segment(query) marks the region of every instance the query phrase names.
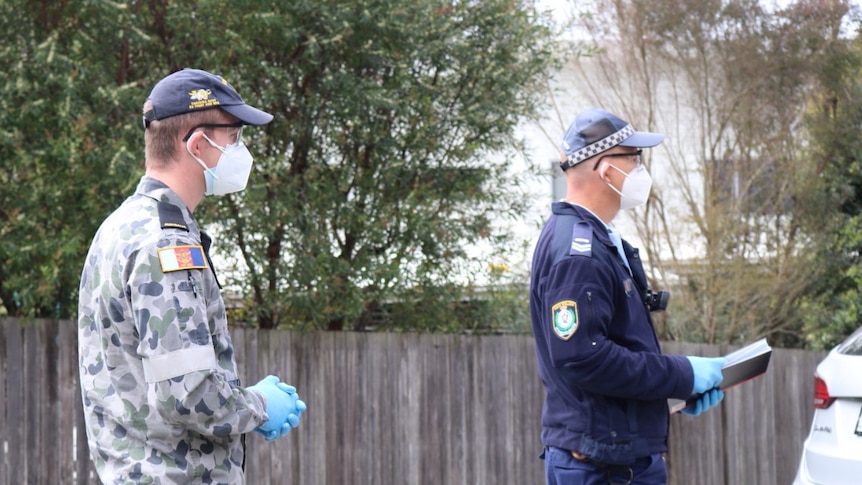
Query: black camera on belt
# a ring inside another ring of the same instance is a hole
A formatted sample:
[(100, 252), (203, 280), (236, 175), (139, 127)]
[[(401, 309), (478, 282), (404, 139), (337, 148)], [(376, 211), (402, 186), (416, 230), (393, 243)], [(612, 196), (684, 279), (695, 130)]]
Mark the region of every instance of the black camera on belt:
[(654, 292), (650, 289), (647, 289), (644, 295), (644, 300), (650, 312), (661, 311), (665, 311), (669, 300), (670, 294), (668, 291), (660, 291)]

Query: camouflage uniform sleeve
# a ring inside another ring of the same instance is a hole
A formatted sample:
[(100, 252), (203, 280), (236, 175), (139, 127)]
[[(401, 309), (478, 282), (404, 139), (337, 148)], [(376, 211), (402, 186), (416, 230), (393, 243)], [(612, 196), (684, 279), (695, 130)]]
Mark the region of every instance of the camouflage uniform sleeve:
[[(165, 271), (158, 252), (167, 248), (142, 248), (133, 259), (127, 287), (139, 339), (138, 352), (142, 360), (148, 402), (168, 428), (181, 428), (199, 433), (204, 436), (221, 437), (249, 432), (268, 419), (262, 396), (239, 387), (229, 337), (227, 346), (228, 362), (216, 352), (216, 339), (227, 331), (223, 302), (207, 266)], [(220, 309), (221, 315), (214, 314), (213, 308)], [(195, 246), (182, 246), (187, 250)]]

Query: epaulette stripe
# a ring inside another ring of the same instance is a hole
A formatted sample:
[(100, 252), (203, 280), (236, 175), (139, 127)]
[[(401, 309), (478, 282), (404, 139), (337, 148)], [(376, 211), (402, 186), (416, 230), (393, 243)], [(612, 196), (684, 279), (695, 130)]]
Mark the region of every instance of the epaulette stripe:
[(578, 255), (592, 257), (592, 244), (593, 232), (591, 226), (588, 224), (582, 222), (574, 224), (572, 231), (572, 236), (570, 246), (569, 255)]
[(574, 251), (581, 252), (587, 252), (591, 250), (591, 243), (589, 242), (584, 243), (580, 243), (576, 241), (573, 241), (571, 246)]

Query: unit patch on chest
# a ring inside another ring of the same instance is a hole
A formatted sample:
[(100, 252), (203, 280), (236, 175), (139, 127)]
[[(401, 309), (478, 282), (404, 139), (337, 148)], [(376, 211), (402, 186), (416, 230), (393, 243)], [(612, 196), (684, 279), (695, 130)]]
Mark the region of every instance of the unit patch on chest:
[(577, 307), (577, 302), (570, 300), (566, 300), (556, 303), (552, 308), (552, 312), (553, 328), (556, 335), (563, 340), (568, 340), (576, 331), (579, 323)]

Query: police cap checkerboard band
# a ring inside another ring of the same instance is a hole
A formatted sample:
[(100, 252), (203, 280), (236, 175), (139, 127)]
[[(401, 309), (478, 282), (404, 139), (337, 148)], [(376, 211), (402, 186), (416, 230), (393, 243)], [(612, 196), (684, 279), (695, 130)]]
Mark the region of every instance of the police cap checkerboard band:
[(667, 475), (663, 454), (667, 449), (670, 398), (685, 399), (701, 395), (686, 413), (696, 415), (720, 402), (723, 395), (718, 386), (724, 359), (662, 354), (650, 312), (664, 310), (668, 300), (667, 292), (655, 292), (649, 287), (639, 252), (623, 239), (611, 222), (621, 210), (639, 207), (648, 201), (652, 180), (641, 160), (643, 149), (657, 146), (665, 139), (663, 134), (636, 131), (630, 123), (603, 109), (590, 109), (579, 114), (566, 132), (561, 147), (561, 166), (566, 176), (566, 198), (552, 203), (551, 213), (540, 234), (531, 263), (530, 306), (539, 372), (546, 393), (540, 428), (547, 484), (666, 483)]
[(102, 483), (244, 483), (245, 434), (255, 430), (267, 440), (277, 439), (298, 425), (306, 406), (294, 389), (272, 374), (251, 387), (241, 387), (218, 278), (209, 255), (211, 241), (192, 214), (204, 195), (220, 195), (245, 189), (253, 159), (241, 139), (242, 126), (268, 124), (273, 116), (246, 104), (232, 86), (221, 77), (201, 70), (185, 69), (166, 76), (156, 84), (144, 105), (146, 171), (133, 194), (102, 223), (88, 252), (81, 277), (78, 326), (81, 389), (90, 454)]

